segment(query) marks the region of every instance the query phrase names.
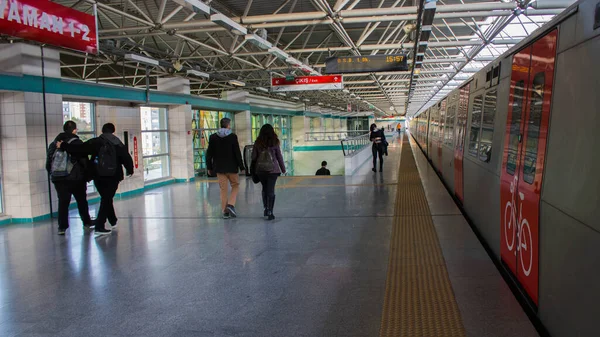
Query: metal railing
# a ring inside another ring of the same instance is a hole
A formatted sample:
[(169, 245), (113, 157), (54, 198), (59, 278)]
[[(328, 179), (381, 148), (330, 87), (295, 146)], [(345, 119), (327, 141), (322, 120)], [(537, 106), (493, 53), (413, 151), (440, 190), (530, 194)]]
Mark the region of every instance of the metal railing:
[(316, 141), (337, 141), (344, 140), (362, 135), (369, 132), (367, 130), (350, 130), (346, 131), (342, 131), (320, 132), (305, 132), (305, 142)]
[(354, 137), (343, 140), (341, 142), (344, 157), (351, 157), (357, 152), (361, 150), (365, 147), (371, 144), (369, 137), (369, 133)]

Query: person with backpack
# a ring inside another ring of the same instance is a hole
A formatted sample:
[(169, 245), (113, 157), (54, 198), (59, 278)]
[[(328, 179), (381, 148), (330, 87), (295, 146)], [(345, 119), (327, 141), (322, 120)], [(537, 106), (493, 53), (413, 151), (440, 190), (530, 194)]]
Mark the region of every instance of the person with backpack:
[(46, 168), (55, 187), (58, 198), (58, 235), (65, 235), (66, 231), (69, 227), (68, 219), (69, 207), (72, 195), (76, 200), (80, 217), (83, 223), (84, 228), (88, 229), (93, 227), (89, 212), (87, 198), (87, 182), (91, 180), (89, 173), (89, 160), (87, 156), (83, 155), (71, 155), (62, 149), (58, 149), (56, 144), (63, 141), (72, 144), (84, 144), (77, 135), (77, 126), (75, 122), (71, 121), (67, 121), (63, 126), (63, 132), (59, 134), (49, 146), (47, 151)]
[[(223, 218), (228, 219), (232, 217), (237, 217), (237, 213), (235, 209), (236, 200), (239, 189), (239, 171), (244, 171), (245, 167), (243, 162), (237, 135), (232, 132), (231, 127), (231, 120), (227, 118), (220, 119), (220, 129), (209, 137), (209, 145), (206, 154), (206, 164), (209, 176), (217, 175), (220, 188), (221, 206)], [(229, 185), (231, 185), (231, 192), (228, 196)]]
[(387, 156), (387, 146), (388, 144), (386, 140), (384, 130), (377, 128), (376, 124), (372, 124), (370, 127), (370, 135), (369, 137), (372, 144), (373, 166), (372, 171), (377, 173), (376, 163), (377, 165), (377, 157), (379, 157), (380, 164), (379, 171), (382, 172), (383, 168), (383, 156), (384, 152)]
[(76, 144), (65, 142), (58, 142), (56, 146), (74, 155), (91, 155), (94, 181), (95, 186), (101, 198), (100, 207), (98, 211), (98, 215), (94, 223), (96, 235), (106, 235), (111, 233), (110, 229), (106, 229), (105, 224), (107, 219), (113, 230), (117, 225), (117, 220), (113, 204), (113, 199), (116, 193), (119, 183), (124, 179), (123, 168), (124, 166), (128, 177), (134, 174), (133, 161), (125, 146), (118, 137), (114, 135), (116, 129), (113, 123), (107, 123), (102, 128), (102, 134), (98, 137), (91, 139), (82, 144)]
[(255, 142), (252, 153), (252, 163), (251, 168), (253, 176), (256, 176), (262, 185), (262, 194), (264, 210), (264, 216), (269, 220), (275, 220), (273, 212), (275, 201), (275, 188), (276, 182), (279, 176), (286, 173), (285, 165), (280, 146), (280, 142), (277, 135), (274, 130), (273, 126), (269, 124), (263, 125)]

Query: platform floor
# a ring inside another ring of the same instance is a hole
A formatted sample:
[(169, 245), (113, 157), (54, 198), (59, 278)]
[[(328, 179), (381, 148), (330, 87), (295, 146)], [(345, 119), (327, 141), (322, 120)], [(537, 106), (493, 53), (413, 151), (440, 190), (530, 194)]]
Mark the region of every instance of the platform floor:
[[(437, 306), (426, 308), (402, 306), (389, 316), (389, 301), (399, 289), (409, 289), (408, 297), (419, 293), (419, 282), (407, 288), (393, 276), (390, 257), (394, 256), (392, 235), (404, 216), (395, 200), (407, 186), (399, 185), (399, 170), (402, 157), (413, 154), (429, 212), (420, 217), (431, 219), (435, 230), (431, 231), (445, 263), (441, 264), (447, 297), (439, 308), (458, 308), (456, 325), (459, 336), (537, 336), (535, 330), (441, 183), (414, 144), (394, 137), (383, 173), (373, 174), (368, 164), (352, 177), (283, 177), (278, 183), (274, 223), (263, 220), (259, 185), (243, 181), (237, 206), (240, 218), (227, 220), (220, 219), (218, 185), (212, 180), (166, 186), (115, 204), (120, 226), (111, 236), (97, 238), (83, 231), (76, 213), (72, 213), (71, 228), (65, 237), (56, 236), (56, 225), (50, 222), (0, 227), (0, 336), (380, 336), (389, 336), (389, 324), (412, 327), (407, 336), (447, 336), (443, 320), (428, 323), (420, 314), (439, 311)], [(416, 263), (413, 270), (417, 273), (427, 266)], [(434, 290), (422, 296), (439, 296)]]

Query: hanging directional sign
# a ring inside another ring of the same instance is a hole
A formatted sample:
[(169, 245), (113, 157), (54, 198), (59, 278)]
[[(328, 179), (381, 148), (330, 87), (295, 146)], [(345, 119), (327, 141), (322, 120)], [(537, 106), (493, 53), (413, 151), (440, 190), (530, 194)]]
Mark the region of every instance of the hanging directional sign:
[(342, 75), (330, 75), (328, 76), (313, 76), (295, 77), (294, 79), (278, 78), (272, 78), (272, 83), (271, 87), (273, 92), (296, 91), (326, 90), (342, 90), (343, 86)]
[(95, 4), (93, 8), (94, 15), (87, 14), (49, 1), (35, 0), (0, 0), (0, 33), (25, 39), (67, 48), (94, 54), (98, 54), (98, 41), (95, 11)]
[(326, 68), (324, 73), (328, 74), (335, 73), (356, 73), (390, 71), (407, 71), (408, 69), (406, 54), (394, 54), (392, 55), (370, 55), (360, 56), (338, 57), (331, 57), (325, 60)]

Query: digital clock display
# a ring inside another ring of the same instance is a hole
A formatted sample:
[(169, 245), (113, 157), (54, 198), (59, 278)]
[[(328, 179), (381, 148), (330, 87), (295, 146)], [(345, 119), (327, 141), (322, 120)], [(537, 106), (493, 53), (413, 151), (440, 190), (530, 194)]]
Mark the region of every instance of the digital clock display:
[(405, 54), (396, 54), (392, 55), (377, 55), (359, 56), (337, 57), (331, 57), (326, 60), (326, 67), (325, 74), (354, 73), (372, 72), (391, 71), (408, 71), (408, 66)]

